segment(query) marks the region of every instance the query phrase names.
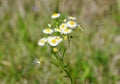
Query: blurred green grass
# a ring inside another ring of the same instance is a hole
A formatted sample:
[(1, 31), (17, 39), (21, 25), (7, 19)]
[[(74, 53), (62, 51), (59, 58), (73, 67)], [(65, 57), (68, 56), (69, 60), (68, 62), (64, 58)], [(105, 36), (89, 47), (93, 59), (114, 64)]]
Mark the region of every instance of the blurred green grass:
[[(59, 70), (55, 67), (49, 63), (50, 57), (49, 53), (47, 53), (45, 48), (39, 47), (37, 43), (39, 39), (43, 36), (42, 29), (45, 28), (50, 21), (50, 16), (56, 9), (55, 1), (49, 0), (32, 1), (24, 0), (23, 1), (19, 0), (1, 0), (0, 3), (0, 59), (0, 83), (3, 84), (69, 84), (69, 80), (67, 78), (63, 78), (64, 74), (61, 74)], [(65, 59), (66, 62), (70, 62), (70, 66), (69, 66), (71, 74), (75, 81), (75, 84), (119, 84), (120, 82), (120, 54), (120, 17), (119, 4), (113, 4), (111, 9), (107, 10), (107, 14), (100, 14), (98, 11), (98, 16), (93, 14), (93, 17), (91, 14), (87, 16), (89, 17), (84, 16), (86, 10), (78, 8), (79, 4), (83, 0), (76, 0), (73, 4), (73, 6), (69, 5), (73, 2), (68, 0), (68, 6), (65, 5), (66, 1), (61, 1), (59, 5), (59, 10), (64, 16), (71, 15), (77, 16), (77, 20), (85, 30), (82, 32), (73, 32), (73, 37), (71, 40), (71, 45), (66, 54)], [(34, 64), (34, 59), (38, 59), (43, 56), (45, 57), (44, 62), (39, 67)], [(109, 0), (105, 0), (108, 1), (107, 7), (109, 8)], [(99, 10), (101, 9), (96, 9)]]

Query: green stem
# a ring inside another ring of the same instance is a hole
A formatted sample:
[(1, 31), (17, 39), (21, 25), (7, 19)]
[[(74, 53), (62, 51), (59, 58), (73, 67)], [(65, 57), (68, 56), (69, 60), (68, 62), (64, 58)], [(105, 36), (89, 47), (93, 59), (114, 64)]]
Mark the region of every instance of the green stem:
[(67, 38), (68, 36), (68, 49), (70, 46), (70, 38), (68, 34)]
[(63, 65), (61, 66), (63, 70), (67, 75), (67, 78), (68, 76), (71, 82), (71, 84), (73, 84), (73, 81), (71, 76), (67, 69), (67, 67), (66, 69)]
[(58, 14), (59, 10), (59, 2), (60, 4), (59, 0), (56, 0), (56, 10), (55, 10)]
[(66, 50), (66, 46), (65, 48), (62, 55), (61, 62), (63, 61)]
[(56, 57), (58, 64), (52, 63), (53, 64), (58, 67), (62, 69), (66, 74), (69, 79), (70, 79), (71, 83), (72, 84), (73, 84), (73, 81), (71, 76), (69, 72), (65, 66), (64, 65), (63, 61), (61, 61), (61, 59), (57, 56), (59, 55), (54, 56)]
[(56, 63), (52, 62), (49, 62), (52, 64), (56, 66), (57, 67), (59, 67)]

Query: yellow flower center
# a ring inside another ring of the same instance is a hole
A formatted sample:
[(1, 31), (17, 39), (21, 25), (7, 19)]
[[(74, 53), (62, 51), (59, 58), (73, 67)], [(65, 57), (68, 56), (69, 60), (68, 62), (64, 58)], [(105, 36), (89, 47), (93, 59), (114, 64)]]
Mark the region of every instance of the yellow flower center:
[(63, 30), (66, 32), (67, 32), (70, 30), (68, 29)]
[(55, 47), (54, 49), (53, 47), (53, 51), (56, 52), (59, 50)]
[(46, 32), (50, 32), (51, 30), (50, 29), (46, 29)]
[(74, 25), (74, 22), (72, 21), (70, 21), (70, 25)]
[(40, 40), (41, 43), (45, 43), (45, 40)]
[(53, 15), (53, 16), (57, 16), (59, 14), (56, 13), (54, 14)]
[(63, 24), (62, 27), (63, 28), (66, 26)]
[(52, 39), (51, 43), (52, 41), (52, 43), (56, 43), (56, 39)]

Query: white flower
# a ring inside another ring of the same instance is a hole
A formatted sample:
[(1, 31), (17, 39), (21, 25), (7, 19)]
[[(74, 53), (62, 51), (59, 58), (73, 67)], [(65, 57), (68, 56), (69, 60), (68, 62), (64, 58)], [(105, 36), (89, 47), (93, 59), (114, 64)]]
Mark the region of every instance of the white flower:
[(60, 43), (56, 40), (58, 39), (52, 38), (48, 40), (48, 43), (52, 46), (56, 46)]
[(48, 34), (52, 34), (53, 32), (53, 30), (49, 28), (47, 28), (43, 30), (43, 33)]
[(41, 38), (38, 42), (39, 47), (40, 46), (44, 46), (46, 42), (46, 38)]
[(60, 17), (60, 13), (55, 13), (50, 17), (52, 18), (56, 18)]
[(71, 20), (76, 20), (76, 17), (69, 16), (68, 18)]
[(34, 61), (37, 66), (40, 66), (43, 61), (44, 57), (39, 58), (41, 59), (35, 59), (35, 61)]
[(37, 59), (36, 58), (35, 63), (37, 66), (40, 66), (41, 62)]
[(51, 47), (52, 46), (56, 46), (61, 42), (64, 40), (59, 36), (55, 36), (51, 37), (51, 36), (47, 38), (47, 40)]
[(72, 32), (72, 29), (69, 29), (67, 28), (61, 31), (63, 32), (60, 33), (64, 34), (68, 34)]
[(59, 36), (55, 36), (55, 38), (59, 43), (63, 41), (63, 39)]
[(67, 28), (67, 24), (66, 23), (62, 23), (60, 26), (60, 29), (63, 30)]
[(73, 28), (77, 26), (77, 23), (73, 21), (68, 21), (67, 24), (67, 26), (73, 29)]
[(61, 32), (61, 29), (57, 28), (54, 28), (54, 31), (57, 32)]

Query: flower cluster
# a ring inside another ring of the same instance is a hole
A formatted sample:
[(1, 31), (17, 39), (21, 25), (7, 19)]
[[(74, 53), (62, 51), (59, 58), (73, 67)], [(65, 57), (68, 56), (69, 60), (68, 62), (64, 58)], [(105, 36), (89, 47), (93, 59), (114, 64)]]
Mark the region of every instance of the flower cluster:
[(47, 28), (43, 29), (43, 33), (47, 35), (45, 35), (46, 37), (41, 38), (38, 43), (40, 47), (41, 46), (44, 46), (45, 44), (49, 44), (48, 45), (53, 47), (53, 51), (56, 52), (58, 51), (57, 47), (59, 43), (60, 44), (64, 39), (65, 41), (68, 37), (68, 33), (69, 34), (77, 28), (80, 26), (75, 22), (76, 18), (75, 17), (71, 17), (71, 16), (66, 19), (60, 20), (60, 18), (61, 14), (59, 13), (55, 13), (50, 17), (54, 20), (53, 21), (50, 25), (49, 23)]
[[(52, 18), (52, 22), (44, 29), (43, 30), (42, 32), (44, 33), (44, 37), (39, 40), (38, 43), (39, 46), (46, 46), (46, 45), (50, 47), (51, 51), (50, 49), (50, 53), (52, 56), (53, 57), (57, 59), (52, 59), (53, 61), (51, 63), (57, 66), (58, 67), (60, 67), (58, 68), (66, 73), (66, 77), (67, 77), (71, 80), (71, 84), (72, 84), (73, 79), (72, 78), (68, 69), (67, 70), (68, 66), (67, 68), (68, 64), (66, 67), (66, 63), (64, 63), (64, 57), (66, 50), (70, 43), (70, 39), (71, 35), (70, 34), (74, 31), (79, 30), (83, 31), (84, 30), (80, 27), (81, 26), (77, 24), (75, 20), (76, 20), (76, 17), (73, 17), (71, 16), (65, 19), (66, 18), (61, 17), (61, 14), (59, 13), (55, 13), (50, 17)], [(41, 64), (43, 58), (40, 58), (40, 61), (36, 60), (36, 62), (35, 60), (36, 64)], [(64, 42), (65, 41), (67, 42)], [(54, 61), (55, 60), (57, 61)]]

